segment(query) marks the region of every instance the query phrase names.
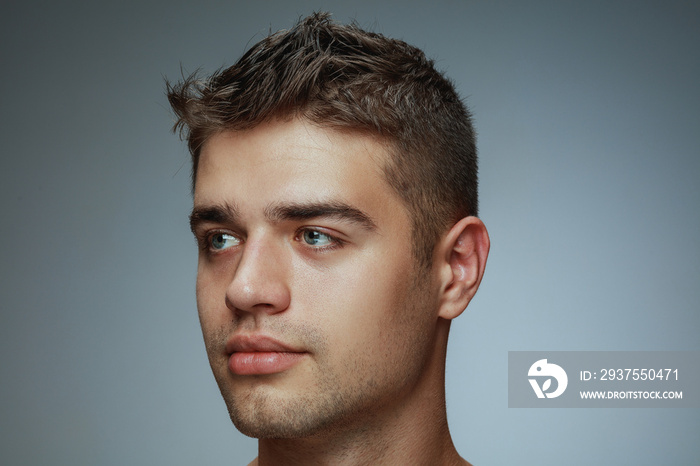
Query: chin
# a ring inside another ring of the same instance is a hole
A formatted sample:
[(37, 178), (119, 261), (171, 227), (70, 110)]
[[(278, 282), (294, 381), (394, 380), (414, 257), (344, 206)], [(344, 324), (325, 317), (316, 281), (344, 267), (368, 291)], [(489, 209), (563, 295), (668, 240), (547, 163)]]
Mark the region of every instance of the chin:
[(281, 439), (304, 438), (327, 435), (335, 430), (339, 426), (347, 423), (343, 421), (349, 418), (347, 406), (342, 403), (339, 397), (333, 396), (298, 396), (294, 398), (283, 399), (267, 394), (258, 394), (240, 398), (233, 396), (224, 396), (231, 419), (237, 429), (246, 436), (261, 439)]
[(230, 413), (231, 419), (236, 428), (242, 433), (247, 436), (260, 439), (287, 439), (311, 437), (323, 431), (323, 426), (309, 424), (305, 420), (285, 418), (281, 416), (269, 417), (262, 417), (258, 415), (254, 417), (243, 415), (240, 412)]

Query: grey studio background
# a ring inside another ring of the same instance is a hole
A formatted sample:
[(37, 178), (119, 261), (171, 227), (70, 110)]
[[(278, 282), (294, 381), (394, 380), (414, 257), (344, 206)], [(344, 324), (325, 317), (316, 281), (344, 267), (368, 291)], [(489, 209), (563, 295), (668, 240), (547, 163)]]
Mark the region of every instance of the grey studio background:
[(319, 9), (423, 48), (455, 82), (475, 114), (481, 160), (481, 212), (493, 242), (483, 286), (467, 312), (454, 323), (447, 366), (449, 421), (458, 451), (476, 465), (699, 464), (700, 412), (696, 409), (507, 409), (507, 360), (508, 350), (700, 350), (700, 27), (698, 2), (472, 2), (198, 1), (200, 2), (5, 2), (0, 17), (2, 73), (0, 141), (2, 152), (1, 178), (0, 463), (10, 465), (141, 465), (246, 464), (255, 456), (256, 442), (239, 434), (230, 423), (207, 363), (197, 321), (194, 293), (196, 249), (185, 221), (190, 207), (188, 153), (171, 131), (172, 119), (164, 94), (163, 76), (178, 78), (181, 68), (211, 71), (234, 60), (269, 30), (289, 27), (297, 17)]

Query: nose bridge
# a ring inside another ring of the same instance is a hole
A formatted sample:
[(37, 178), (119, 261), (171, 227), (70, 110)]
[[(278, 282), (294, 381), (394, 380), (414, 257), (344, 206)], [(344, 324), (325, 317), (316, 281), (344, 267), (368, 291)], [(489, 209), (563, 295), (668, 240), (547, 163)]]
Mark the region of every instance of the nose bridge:
[(226, 302), (228, 307), (235, 312), (263, 312), (271, 314), (283, 311), (289, 306), (290, 294), (288, 286), (286, 261), (283, 247), (268, 234), (261, 233), (248, 236), (246, 240), (232, 280), (228, 287), (226, 295)]

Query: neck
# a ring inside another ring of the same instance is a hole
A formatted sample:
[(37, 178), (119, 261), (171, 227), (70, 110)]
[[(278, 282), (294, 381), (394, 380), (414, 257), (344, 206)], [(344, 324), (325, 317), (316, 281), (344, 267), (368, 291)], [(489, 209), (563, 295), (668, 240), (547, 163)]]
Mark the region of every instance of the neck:
[(469, 464), (458, 455), (451, 438), (446, 418), (444, 372), (447, 337), (450, 322), (441, 320), (438, 326), (436, 350), (429, 358), (423, 375), (400, 399), (388, 401), (384, 408), (352, 421), (344, 426), (306, 438), (282, 439), (259, 439), (259, 456), (251, 465), (261, 466), (272, 465), (331, 465), (384, 464), (425, 464), (446, 465)]

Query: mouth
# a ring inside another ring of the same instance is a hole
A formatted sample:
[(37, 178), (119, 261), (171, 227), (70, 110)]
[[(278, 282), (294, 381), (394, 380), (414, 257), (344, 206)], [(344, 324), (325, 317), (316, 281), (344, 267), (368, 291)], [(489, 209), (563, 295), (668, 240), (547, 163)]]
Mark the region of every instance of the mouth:
[(263, 335), (237, 335), (228, 341), (225, 348), (228, 355), (228, 368), (234, 375), (266, 375), (280, 373), (290, 369), (297, 364), (306, 356), (308, 352)]

